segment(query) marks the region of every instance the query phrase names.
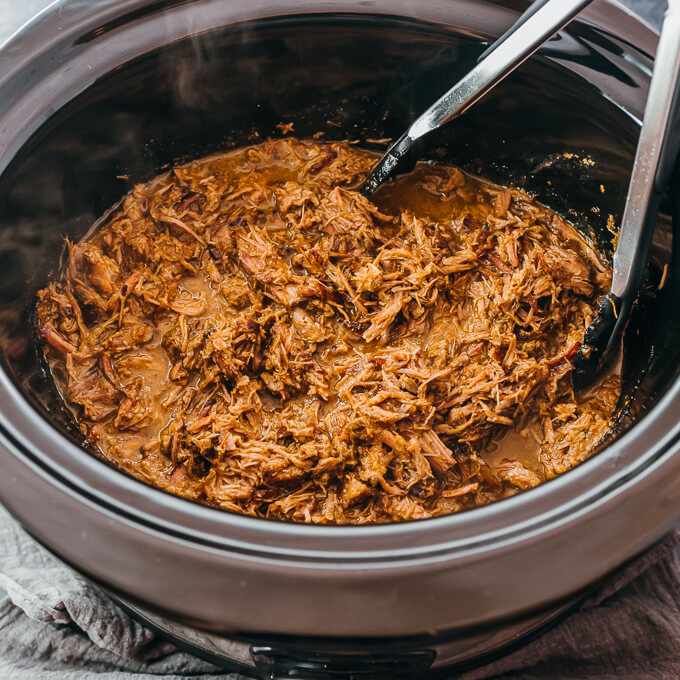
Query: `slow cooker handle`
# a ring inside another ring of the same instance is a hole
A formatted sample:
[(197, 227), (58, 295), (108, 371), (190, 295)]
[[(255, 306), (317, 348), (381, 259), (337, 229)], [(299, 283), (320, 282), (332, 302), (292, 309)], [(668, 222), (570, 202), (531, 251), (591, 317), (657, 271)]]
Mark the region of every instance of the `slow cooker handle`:
[(360, 656), (343, 654), (292, 651), (268, 646), (251, 646), (251, 656), (259, 676), (264, 680), (343, 680), (349, 677), (359, 680), (410, 680), (421, 676), (429, 670), (436, 656), (436, 652), (430, 649), (416, 650), (406, 652)]

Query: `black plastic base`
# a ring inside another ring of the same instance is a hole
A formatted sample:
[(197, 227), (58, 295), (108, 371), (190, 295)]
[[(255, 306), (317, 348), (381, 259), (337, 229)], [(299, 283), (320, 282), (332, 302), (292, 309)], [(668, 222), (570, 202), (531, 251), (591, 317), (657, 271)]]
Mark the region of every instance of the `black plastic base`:
[(485, 665), (523, 646), (546, 632), (573, 612), (585, 598), (587, 592), (544, 611), (513, 621), (471, 630), (401, 638), (370, 639), (310, 638), (274, 635), (216, 635), (172, 621), (108, 593), (122, 608), (143, 625), (169, 640), (180, 649), (225, 669), (268, 680), (283, 678), (302, 680), (327, 680), (345, 678), (379, 680), (409, 680), (413, 678), (441, 678)]

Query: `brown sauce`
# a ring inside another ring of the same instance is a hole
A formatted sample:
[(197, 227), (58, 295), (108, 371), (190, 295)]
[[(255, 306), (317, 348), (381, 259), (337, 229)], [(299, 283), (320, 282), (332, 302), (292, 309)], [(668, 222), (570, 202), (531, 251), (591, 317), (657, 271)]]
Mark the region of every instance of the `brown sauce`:
[(197, 161), (135, 189), (118, 210), (80, 243), (70, 243), (66, 271), (39, 294), (38, 324), (56, 384), (85, 435), (102, 455), (138, 478), (176, 494), (233, 511), (304, 522), (367, 523), (429, 517), (467, 509), (512, 495), (566, 470), (588, 457), (608, 430), (620, 387), (615, 373), (578, 401), (571, 387), (571, 361), (611, 275), (592, 248), (569, 224), (524, 193), (490, 184), (445, 165), (424, 165), (381, 189), (372, 203), (354, 191), (377, 157), (343, 142), (331, 144), (285, 139)]

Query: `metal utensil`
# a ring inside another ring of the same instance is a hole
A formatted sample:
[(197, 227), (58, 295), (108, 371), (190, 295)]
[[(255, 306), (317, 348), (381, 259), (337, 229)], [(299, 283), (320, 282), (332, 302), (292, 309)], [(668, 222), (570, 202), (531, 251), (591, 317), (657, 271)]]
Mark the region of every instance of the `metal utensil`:
[(520, 17), (515, 24), (482, 54), (476, 66), (424, 112), (388, 150), (379, 161), (359, 189), (366, 196), (372, 195), (387, 179), (417, 160), (416, 142), (429, 133), (461, 115), (477, 102), (536, 51), (593, 0), (536, 0)]
[(577, 389), (584, 389), (593, 384), (598, 375), (598, 371), (616, 351), (618, 342), (638, 293), (647, 261), (649, 248), (657, 218), (661, 196), (668, 186), (680, 147), (680, 0), (669, 0), (655, 58), (654, 67), (625, 207), (613, 260), (613, 277), (610, 291), (601, 302), (597, 315), (587, 329), (581, 346), (574, 358), (574, 383)]

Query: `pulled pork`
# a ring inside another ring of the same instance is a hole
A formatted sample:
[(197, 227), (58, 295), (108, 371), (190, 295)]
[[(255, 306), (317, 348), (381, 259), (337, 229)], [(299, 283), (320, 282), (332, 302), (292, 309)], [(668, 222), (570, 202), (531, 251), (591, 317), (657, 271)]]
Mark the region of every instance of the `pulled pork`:
[(574, 355), (610, 275), (588, 244), (562, 219), (521, 192), (490, 185), (445, 165), (424, 165), (385, 188), (372, 203), (353, 189), (375, 162), (375, 155), (342, 143), (320, 143), (285, 138), (181, 166), (148, 185), (138, 185), (103, 226), (79, 243), (68, 242), (68, 261), (63, 274), (38, 294), (38, 328), (55, 381), (85, 435), (106, 457), (135, 476), (172, 493), (235, 512), (303, 522), (364, 523), (426, 518), (471, 508), (528, 489), (586, 459), (608, 429), (620, 387), (615, 376), (578, 401), (573, 392), (570, 374)]

